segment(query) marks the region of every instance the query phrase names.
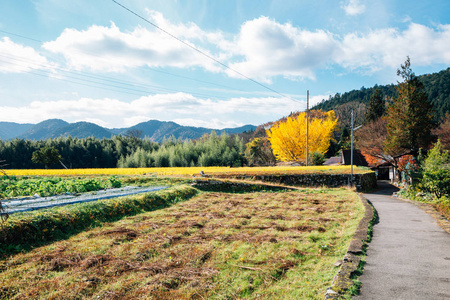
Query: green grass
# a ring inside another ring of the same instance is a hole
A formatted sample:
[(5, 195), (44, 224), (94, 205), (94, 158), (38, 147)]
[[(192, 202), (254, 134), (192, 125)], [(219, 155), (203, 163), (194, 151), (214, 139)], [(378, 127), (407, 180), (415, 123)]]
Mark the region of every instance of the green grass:
[(374, 212), (372, 219), (368, 226), (367, 238), (363, 247), (361, 255), (360, 253), (361, 260), (356, 271), (352, 273), (351, 278), (353, 281), (353, 286), (348, 289), (342, 296), (341, 298), (351, 300), (354, 296), (359, 295), (361, 290), (362, 284), (359, 278), (363, 273), (366, 262), (367, 250), (368, 244), (372, 241), (373, 235), (373, 231), (374, 227), (378, 222), (378, 213), (370, 202), (370, 205)]
[(294, 191), (238, 193), (203, 192), (188, 201), (180, 202), (164, 209), (143, 213), (82, 232), (71, 237), (0, 261), (0, 299), (245, 299), (323, 299), (324, 294), (338, 268), (332, 265), (343, 256), (364, 210), (357, 195), (346, 189), (303, 189)]

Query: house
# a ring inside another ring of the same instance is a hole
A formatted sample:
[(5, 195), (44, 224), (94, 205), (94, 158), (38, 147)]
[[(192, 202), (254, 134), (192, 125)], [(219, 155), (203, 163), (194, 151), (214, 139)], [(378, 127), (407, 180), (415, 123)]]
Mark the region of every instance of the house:
[[(369, 166), (369, 164), (362, 153), (358, 150), (354, 150), (353, 157), (353, 165), (357, 166), (361, 166), (370, 167), (376, 174), (378, 180), (391, 180), (391, 182), (397, 181), (397, 172), (394, 167), (390, 162), (383, 161), (375, 166)], [(351, 165), (351, 150), (342, 150), (340, 158), (341, 158), (340, 164), (345, 165)]]
[[(368, 167), (369, 164), (359, 150), (353, 150), (353, 165), (358, 166), (364, 166)], [(346, 150), (341, 150), (341, 154), (340, 158), (341, 158), (340, 164), (343, 165), (350, 165), (351, 163), (351, 150), (345, 149)]]

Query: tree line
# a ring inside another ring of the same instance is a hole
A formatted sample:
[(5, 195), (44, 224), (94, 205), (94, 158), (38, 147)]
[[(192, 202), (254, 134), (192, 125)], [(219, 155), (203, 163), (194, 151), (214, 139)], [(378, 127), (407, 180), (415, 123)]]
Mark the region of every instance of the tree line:
[(231, 136), (225, 133), (219, 136), (214, 131), (210, 134), (207, 134), (197, 140), (178, 140), (172, 137), (164, 141), (159, 148), (152, 151), (149, 151), (143, 148), (139, 148), (135, 151), (127, 155), (120, 158), (118, 162), (118, 167), (183, 167), (206, 166), (223, 166), (238, 167), (246, 164), (245, 151), (245, 145), (243, 139), (237, 135)]
[(177, 139), (173, 137), (166, 138), (162, 143), (157, 143), (146, 138), (142, 139), (132, 136), (115, 136), (110, 139), (98, 139), (93, 137), (85, 138), (60, 137), (46, 140), (26, 140), (22, 139), (0, 140), (0, 157), (3, 169), (16, 169), (57, 168), (103, 168), (126, 167), (178, 167), (201, 166), (240, 166), (246, 164), (245, 151), (245, 144), (242, 138), (225, 134), (219, 136), (214, 132), (194, 141)]

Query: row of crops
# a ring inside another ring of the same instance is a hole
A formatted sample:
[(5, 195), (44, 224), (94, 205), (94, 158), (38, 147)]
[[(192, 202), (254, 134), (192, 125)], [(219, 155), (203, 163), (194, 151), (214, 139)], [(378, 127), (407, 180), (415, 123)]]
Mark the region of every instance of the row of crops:
[(55, 195), (59, 195), (69, 193), (82, 193), (96, 191), (108, 188), (118, 188), (122, 186), (122, 182), (118, 177), (114, 176), (107, 178), (88, 178), (38, 177), (25, 178), (9, 177), (3, 176), (0, 181), (0, 199), (37, 195), (41, 197), (45, 197)]

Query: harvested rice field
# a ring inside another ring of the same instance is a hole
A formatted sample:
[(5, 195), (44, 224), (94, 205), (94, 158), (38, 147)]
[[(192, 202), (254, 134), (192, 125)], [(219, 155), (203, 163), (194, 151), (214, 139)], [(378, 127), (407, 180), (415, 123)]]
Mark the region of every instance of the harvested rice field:
[(58, 241), (0, 261), (0, 299), (323, 299), (326, 289), (339, 268), (333, 265), (344, 256), (364, 209), (357, 195), (349, 189), (297, 189), (273, 192), (229, 193), (221, 192), (201, 192), (195, 197), (167, 208), (140, 214), (79, 233), (66, 240)]

